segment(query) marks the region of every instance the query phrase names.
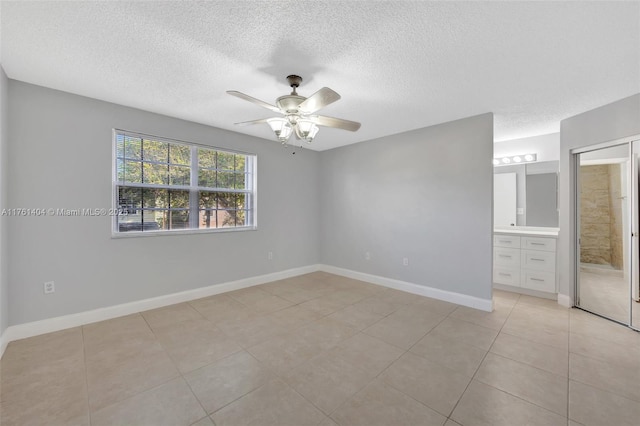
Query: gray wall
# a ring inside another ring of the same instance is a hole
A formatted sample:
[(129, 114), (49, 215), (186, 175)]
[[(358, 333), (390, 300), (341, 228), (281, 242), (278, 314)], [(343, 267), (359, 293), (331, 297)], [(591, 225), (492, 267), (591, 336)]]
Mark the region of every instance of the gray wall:
[[(492, 271), (493, 129), (493, 115), (488, 113), (477, 116), (322, 152), (321, 159), (321, 214), (322, 218), (321, 249), (322, 261), (327, 264), (485, 299), (491, 299)], [(402, 266), (403, 257), (409, 258), (409, 266)], [(364, 259), (367, 251), (371, 252), (371, 260)]]
[(573, 243), (575, 239), (575, 201), (572, 189), (575, 185), (574, 178), (575, 168), (570, 151), (577, 148), (584, 147), (640, 134), (640, 93), (618, 101), (575, 116), (561, 121), (561, 130), (560, 173), (559, 182), (560, 233), (558, 239), (560, 276), (559, 293), (568, 296), (574, 302), (575, 264), (575, 248)]
[[(1, 65), (0, 68), (0, 212), (7, 206), (8, 178), (8, 146), (9, 142), (8, 133), (8, 79)], [(7, 216), (0, 216), (0, 336), (3, 334), (9, 323), (9, 313), (8, 306), (9, 292), (8, 269), (9, 264), (8, 259), (8, 239)]]
[[(9, 165), (9, 206), (28, 208), (110, 208), (112, 193), (112, 127), (258, 154), (258, 231), (111, 239), (110, 217), (13, 217), (9, 219), (11, 325), (114, 305), (317, 263), (319, 258), (318, 152), (304, 150), (292, 155), (277, 143), (134, 109), (9, 80)], [(43, 282), (55, 280), (56, 293), (43, 295)], [(274, 261), (267, 260), (267, 251), (274, 251)]]

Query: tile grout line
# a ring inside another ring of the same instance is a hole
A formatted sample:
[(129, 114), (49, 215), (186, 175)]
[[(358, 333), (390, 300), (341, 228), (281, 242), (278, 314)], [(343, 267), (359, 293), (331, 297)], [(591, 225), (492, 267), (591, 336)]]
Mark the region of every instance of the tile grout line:
[[(422, 336), (408, 349), (401, 348), (377, 338), (374, 336), (369, 336), (381, 341), (403, 351), (397, 358), (392, 361), (375, 376), (351, 396), (347, 398), (335, 409), (327, 416), (335, 421), (331, 415), (332, 415), (353, 398), (387, 371), (396, 361), (405, 355), (421, 340), (448, 317), (452, 312), (444, 316), (441, 320)], [(386, 382), (383, 383), (405, 396), (436, 413), (441, 414), (436, 410), (410, 396)], [(412, 304), (402, 304), (404, 308)], [(364, 333), (364, 328), (361, 332), (368, 336), (370, 335)], [(385, 318), (386, 316), (378, 321), (378, 322)], [(444, 416), (446, 420), (449, 417)], [(387, 315), (387, 316), (391, 315), (393, 312)]]
[[(539, 405), (533, 402), (523, 398), (517, 395), (515, 395), (510, 392), (497, 388), (496, 387), (481, 381), (479, 382), (485, 385), (497, 390), (501, 392), (503, 392), (511, 396), (527, 403), (535, 406), (555, 415), (559, 415), (559, 414), (545, 407)], [(505, 321), (505, 325), (508, 320), (508, 319), (511, 315), (511, 314), (518, 304), (516, 302), (513, 307), (509, 315)], [(504, 358), (526, 365), (528, 365), (528, 364), (506, 357), (502, 356)], [(490, 348), (485, 355), (485, 359), (488, 353), (489, 353), (495, 342), (495, 338), (493, 343), (492, 344)], [(549, 372), (545, 370), (533, 366), (529, 366), (533, 368), (535, 368), (541, 371)], [(474, 375), (474, 379), (481, 365), (482, 364), (480, 364)], [(523, 339), (530, 342), (538, 344), (540, 344), (536, 342), (533, 342), (527, 339)], [(568, 424), (569, 420), (570, 420), (567, 415), (566, 419)], [(567, 399), (567, 411), (568, 409), (568, 397)], [(558, 375), (554, 373), (550, 373), (553, 374), (557, 376), (559, 376)], [(497, 334), (499, 335), (502, 331), (501, 331)], [(567, 380), (569, 380), (568, 377), (567, 375)], [(501, 355), (495, 354), (496, 355), (500, 356)], [(482, 363), (483, 361), (484, 363), (484, 357), (483, 359)], [(503, 326), (504, 328), (504, 323)], [(509, 333), (504, 333), (507, 334)], [(497, 340), (497, 335), (496, 338)], [(519, 336), (514, 336), (517, 337)], [(568, 390), (568, 385), (567, 388)]]
[(518, 302), (520, 298), (519, 294), (515, 302), (511, 308), (507, 317), (502, 325), (498, 331), (490, 346), (487, 350), (467, 385), (464, 390), (461, 394), (460, 397), (452, 409), (447, 418), (455, 421), (451, 417), (454, 412), (467, 391), (470, 385), (473, 381), (478, 372), (487, 356), (490, 352), (496, 340), (510, 317)]
[[(167, 356), (171, 361), (179, 376), (167, 380), (153, 387), (140, 392), (130, 397), (125, 399), (125, 400), (160, 387), (178, 378), (182, 379), (189, 389), (193, 397), (194, 397), (205, 413), (205, 417), (203, 417), (195, 422), (196, 423), (204, 418), (209, 416), (206, 409), (202, 405), (202, 404), (193, 391), (189, 383), (186, 379), (183, 374), (178, 367), (177, 363), (164, 347), (160, 341), (155, 331), (143, 314), (140, 311), (139, 314), (143, 319), (154, 336), (155, 339)], [(186, 322), (184, 321), (178, 321), (181, 322)], [(207, 321), (209, 320), (205, 318)]]
[[(396, 311), (405, 307), (410, 306), (410, 304), (398, 303), (402, 306), (383, 316), (375, 322), (362, 329), (360, 329), (353, 335), (341, 340), (341, 341), (327, 349), (317, 354), (294, 368), (298, 368), (313, 359), (319, 356), (326, 354), (336, 347), (339, 343), (348, 339), (360, 333), (361, 333), (387, 344), (396, 348), (404, 351), (399, 357), (394, 360), (377, 375), (375, 376), (359, 389), (355, 393), (349, 397), (334, 409), (330, 414), (326, 414), (322, 409), (309, 400), (292, 386), (283, 379), (278, 376), (275, 372), (277, 378), (287, 385), (291, 389), (299, 395), (306, 401), (308, 402), (326, 417), (334, 421), (336, 421), (330, 416), (334, 413), (346, 403), (368, 386), (375, 380), (385, 371), (398, 359), (409, 351), (401, 348), (370, 335), (364, 333), (364, 330), (370, 327), (396, 312)], [(342, 307), (336, 311), (330, 313), (322, 317), (317, 320), (309, 322), (308, 324), (319, 321), (349, 307), (354, 306), (364, 300), (375, 297), (375, 294), (363, 298), (356, 302), (346, 305)], [(351, 325), (339, 320), (335, 321), (341, 322), (351, 327)], [(378, 292), (384, 292), (387, 289), (383, 289)], [(440, 322), (444, 321), (447, 317), (445, 316)], [(423, 405), (423, 402), (415, 401)], [(268, 369), (273, 372), (273, 371), (266, 366), (264, 366)], [(252, 391), (242, 396), (248, 395)], [(409, 398), (414, 399), (410, 395)], [(358, 328), (357, 326), (352, 328)], [(427, 332), (425, 335), (429, 333)], [(430, 407), (426, 407), (430, 409)]]
[[(274, 372), (277, 378), (287, 385), (291, 389), (314, 407), (321, 413), (326, 417), (334, 421), (330, 416), (339, 408), (345, 403), (367, 386), (371, 383), (371, 381), (367, 382), (364, 386), (357, 390), (354, 394), (349, 397), (335, 409), (329, 414), (326, 414), (321, 408), (317, 406), (305, 396), (292, 386), (284, 379), (280, 377)], [(330, 347), (298, 365), (291, 370), (294, 370), (302, 366), (310, 361), (315, 358), (326, 354), (337, 347), (339, 343), (349, 339), (358, 334), (362, 333), (362, 330), (358, 330), (356, 333), (342, 340), (335, 345)], [(327, 318), (330, 314), (320, 319)]]
[[(285, 380), (278, 375), (277, 373), (267, 366), (263, 364), (249, 352), (250, 347), (246, 348), (242, 347), (242, 351), (245, 352), (254, 359), (273, 376), (269, 380), (275, 379), (281, 382), (290, 389), (297, 394), (315, 408), (323, 415), (323, 419), (320, 420), (319, 424), (323, 421), (325, 417), (330, 419), (329, 415), (325, 414), (323, 410), (318, 407), (309, 400), (303, 395), (299, 392)], [(330, 313), (322, 316), (316, 320), (305, 323), (300, 326), (295, 328), (291, 330), (287, 330), (284, 334), (289, 334), (292, 332), (310, 324), (317, 322), (328, 317), (336, 312), (344, 309), (372, 296), (368, 296), (354, 303), (346, 305), (342, 307), (336, 311)], [(210, 417), (214, 414), (226, 407), (265, 386), (267, 383), (263, 384), (231, 401), (208, 415)], [(275, 311), (267, 314), (257, 315), (260, 316), (266, 316), (283, 310), (294, 306), (298, 306), (308, 301), (306, 300), (302, 302), (296, 303), (287, 299), (283, 298), (265, 290), (263, 290), (274, 296), (279, 297), (290, 302), (294, 304)], [(311, 358), (312, 359), (327, 353), (331, 350), (335, 348), (337, 344), (330, 347)], [(252, 308), (234, 298), (233, 299), (242, 304), (252, 310)], [(314, 300), (325, 296), (327, 295), (321, 295), (319, 296), (308, 300)], [(302, 365), (311, 360), (307, 360), (294, 368), (297, 368)], [(354, 335), (356, 335), (363, 330), (358, 330)], [(239, 351), (228, 356), (224, 358), (226, 358), (238, 353)], [(206, 365), (208, 366), (212, 364), (219, 361), (218, 360), (211, 363)], [(255, 346), (263, 342), (259, 342), (251, 346)], [(340, 341), (341, 342), (353, 336), (353, 335)], [(313, 311), (321, 315), (318, 311)], [(255, 286), (259, 288), (261, 286)], [(225, 335), (224, 331), (221, 330)], [(203, 366), (202, 368), (207, 367)], [(204, 410), (206, 412), (208, 411)]]
[[(374, 377), (364, 386), (358, 390), (358, 391), (348, 398), (334, 410), (332, 412), (329, 416), (333, 421), (333, 419), (331, 416), (354, 397), (358, 394), (365, 388), (387, 371), (395, 362), (403, 356), (410, 352), (412, 348), (416, 345), (430, 333), (439, 325), (452, 315), (452, 314), (460, 305), (445, 315), (443, 315), (441, 320), (436, 324), (432, 327), (413, 344), (407, 349), (401, 348), (395, 345), (386, 342), (373, 336), (371, 336), (364, 332), (365, 329), (361, 330), (360, 332), (390, 345), (394, 347), (404, 351), (401, 355), (390, 363), (379, 373)], [(423, 406), (437, 413), (442, 415), (441, 413), (429, 406), (409, 395), (398, 389), (385, 381), (384, 383), (398, 392)], [(379, 320), (376, 323), (389, 316), (398, 310), (408, 306), (413, 306), (413, 304), (407, 304), (399, 303), (403, 306), (395, 310)], [(449, 416), (443, 415), (445, 418), (445, 423), (450, 417), (462, 396), (467, 388), (465, 388), (465, 391), (463, 391), (459, 399), (456, 403)], [(418, 355), (411, 352), (411, 354), (421, 357)], [(476, 370), (476, 373), (479, 368), (480, 364)], [(421, 306), (420, 304), (415, 306)], [(488, 327), (483, 327), (488, 329)], [(370, 325), (369, 327), (375, 324)], [(491, 329), (489, 330), (496, 331)], [(451, 317), (455, 319), (457, 318)]]

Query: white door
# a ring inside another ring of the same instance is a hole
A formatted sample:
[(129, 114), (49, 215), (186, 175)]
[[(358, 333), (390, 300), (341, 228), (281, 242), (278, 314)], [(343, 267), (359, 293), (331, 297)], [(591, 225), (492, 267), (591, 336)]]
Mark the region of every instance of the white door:
[(517, 198), (516, 173), (501, 173), (499, 174), (494, 174), (494, 226), (516, 226)]

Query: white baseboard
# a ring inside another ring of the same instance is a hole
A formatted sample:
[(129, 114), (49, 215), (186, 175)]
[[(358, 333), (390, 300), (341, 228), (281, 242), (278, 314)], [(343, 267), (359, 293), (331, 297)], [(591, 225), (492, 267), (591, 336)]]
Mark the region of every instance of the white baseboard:
[(489, 312), (493, 311), (493, 304), (492, 300), (488, 300), (462, 294), (439, 289), (384, 277), (369, 274), (322, 264), (319, 267), (321, 271), (356, 279), (415, 294), (428, 297), (453, 303), (477, 309)]
[(573, 308), (573, 302), (570, 296), (558, 293), (557, 297), (557, 301), (559, 305), (569, 308)]
[(0, 335), (0, 358), (1, 358), (9, 342), (6, 338), (7, 332), (6, 334), (6, 329), (5, 332)]
[(386, 287), (491, 312), (493, 308), (492, 301), (407, 282), (327, 265), (320, 264), (296, 268), (191, 290), (156, 297), (88, 311), (26, 323), (8, 327), (0, 337), (0, 358), (10, 342), (38, 335), (62, 330), (171, 305), (266, 283), (318, 271), (322, 271), (338, 275), (369, 282)]
[(320, 265), (311, 265), (303, 267), (296, 268), (205, 287), (156, 297), (88, 311), (26, 323), (8, 327), (0, 337), (0, 359), (7, 345), (12, 341), (18, 340), (38, 335), (62, 330), (153, 309), (223, 293), (309, 273), (320, 270)]

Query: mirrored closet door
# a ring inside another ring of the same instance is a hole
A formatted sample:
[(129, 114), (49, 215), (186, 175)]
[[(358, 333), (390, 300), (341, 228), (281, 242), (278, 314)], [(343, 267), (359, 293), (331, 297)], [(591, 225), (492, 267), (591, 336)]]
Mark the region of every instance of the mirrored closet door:
[(635, 328), (640, 328), (640, 305), (638, 301), (638, 240), (637, 236), (638, 222), (638, 155), (640, 148), (639, 142), (620, 144), (592, 150), (585, 150), (575, 154), (576, 166), (576, 276), (576, 305), (585, 310)]

